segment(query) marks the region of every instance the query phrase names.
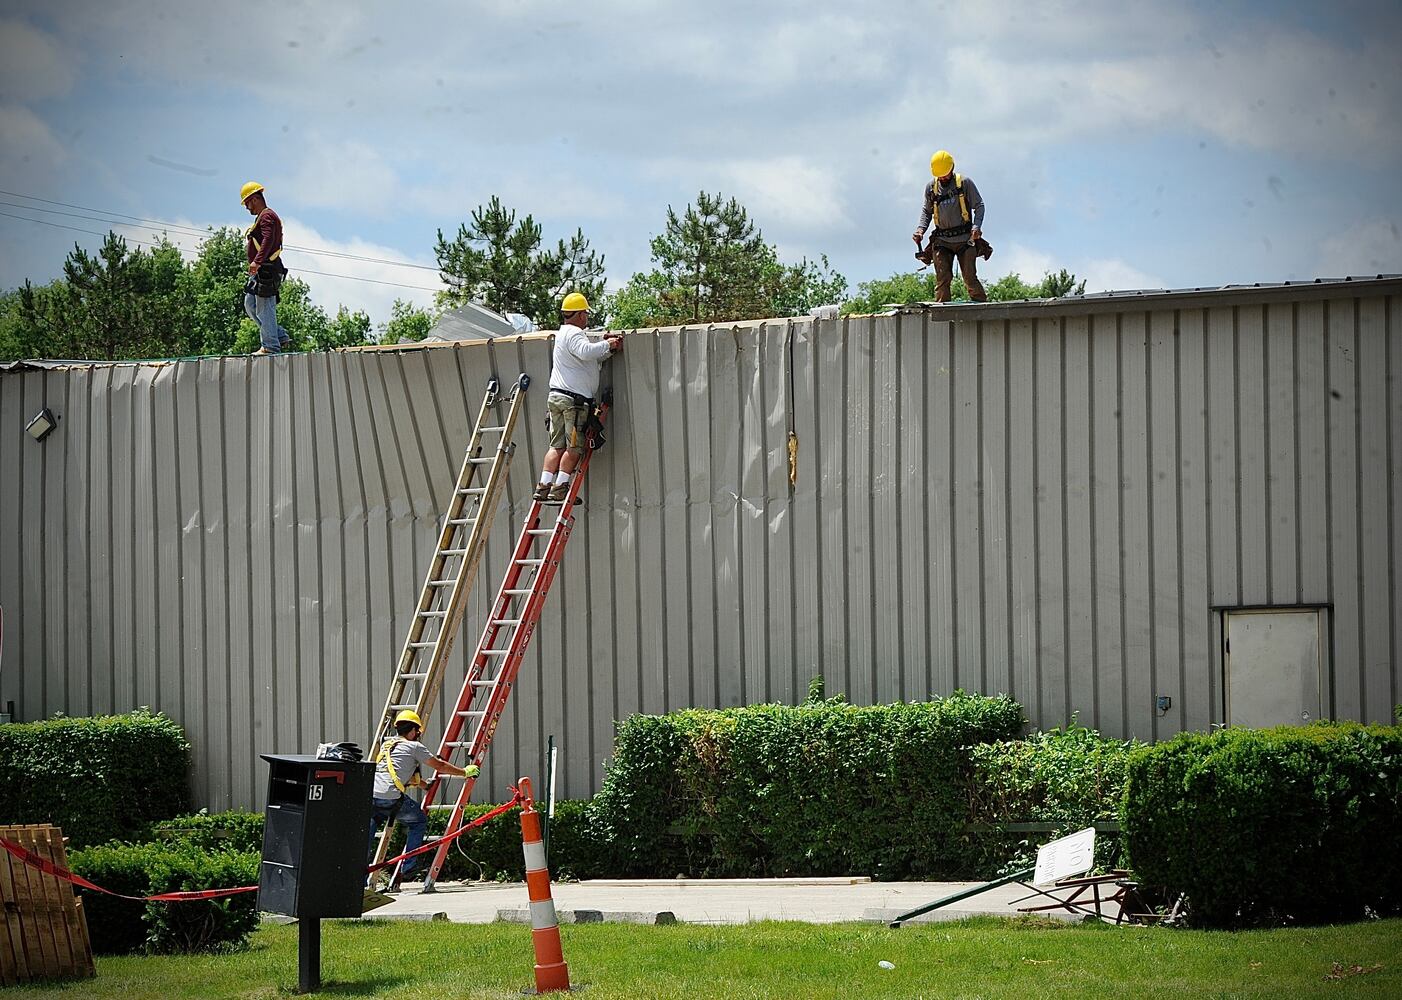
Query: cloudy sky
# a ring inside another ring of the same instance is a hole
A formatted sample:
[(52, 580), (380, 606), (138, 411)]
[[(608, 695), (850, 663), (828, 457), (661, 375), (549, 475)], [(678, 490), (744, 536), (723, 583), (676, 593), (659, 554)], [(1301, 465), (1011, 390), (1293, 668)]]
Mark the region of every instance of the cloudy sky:
[[(236, 192), (247, 178), (264, 182), (292, 245), (331, 253), (287, 252), (322, 304), (364, 308), (380, 323), (395, 296), (430, 302), (435, 230), (452, 230), (492, 194), (541, 221), (551, 240), (581, 229), (606, 256), (611, 288), (644, 267), (668, 205), (682, 207), (702, 188), (736, 195), (787, 260), (825, 252), (852, 283), (914, 267), (910, 239), (932, 150), (945, 146), (985, 194), (991, 275), (1068, 267), (1097, 288), (1180, 287), (1402, 271), (1402, 2), (1180, 4), (1135, 0), (1080, 4), (751, 2), (667, 3), (428, 2), (400, 5), (331, 2), (0, 1), (0, 288), (55, 277), (72, 242), (94, 247), (112, 219), (152, 220), (189, 228), (246, 222)], [(150, 229), (127, 228), (130, 239), (151, 239)]]

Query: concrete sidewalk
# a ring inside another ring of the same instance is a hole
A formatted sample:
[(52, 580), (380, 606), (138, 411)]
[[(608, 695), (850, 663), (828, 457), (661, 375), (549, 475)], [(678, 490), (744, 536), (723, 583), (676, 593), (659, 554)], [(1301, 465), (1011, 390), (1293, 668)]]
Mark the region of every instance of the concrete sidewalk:
[[(851, 921), (887, 921), (904, 912), (978, 884), (969, 882), (878, 882), (854, 878), (699, 880), (596, 880), (553, 884), (553, 897), (562, 922), (608, 922), (671, 923), (666, 914), (686, 923), (737, 924), (760, 920), (786, 920), (816, 923)], [(433, 919), (467, 923), (487, 923), (499, 919), (523, 919), (528, 903), (525, 883), (441, 884), (433, 894), (420, 894), (418, 883), (407, 883), (393, 903), (366, 914), (372, 918)], [(1030, 890), (1007, 884), (917, 919), (922, 920), (953, 920), (977, 915), (1018, 916), (1016, 905), (1029, 906), (1050, 900), (1034, 898), (1014, 904)]]

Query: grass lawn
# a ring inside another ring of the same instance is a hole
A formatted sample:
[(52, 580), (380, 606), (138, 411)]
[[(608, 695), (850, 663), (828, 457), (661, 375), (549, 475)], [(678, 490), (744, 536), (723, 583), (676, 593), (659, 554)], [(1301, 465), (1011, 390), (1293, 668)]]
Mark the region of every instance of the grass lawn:
[[(1402, 997), (1402, 919), (1334, 927), (1227, 933), (983, 919), (964, 923), (913, 926), (898, 930), (863, 924), (816, 925), (771, 922), (739, 926), (567, 925), (561, 930), (573, 980), (587, 998), (745, 998), (1000, 997), (1271, 997), (1288, 1000), (1310, 997)], [(331, 996), (422, 998), (516, 998), (533, 985), (530, 933), (520, 925), (339, 922), (323, 924), (323, 994)], [(296, 987), (296, 927), (271, 925), (256, 932), (247, 951), (223, 956), (98, 958), (98, 979), (52, 987), (4, 989), (4, 1000), (43, 997), (173, 1000), (180, 998), (269, 998), (290, 996)], [(1346, 974), (1327, 980), (1337, 962)], [(879, 968), (881, 959), (894, 963), (894, 971)]]

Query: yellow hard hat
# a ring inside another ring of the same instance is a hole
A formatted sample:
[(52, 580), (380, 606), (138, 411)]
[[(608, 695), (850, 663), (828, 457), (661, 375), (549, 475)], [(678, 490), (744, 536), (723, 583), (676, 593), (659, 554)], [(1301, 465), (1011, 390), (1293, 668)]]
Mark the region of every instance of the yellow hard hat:
[(954, 159), (951, 153), (946, 150), (940, 150), (932, 155), (931, 162), (932, 175), (936, 177), (943, 177), (950, 173), (954, 166)]
[(249, 197), (255, 193), (263, 191), (264, 187), (259, 183), (250, 180), (241, 187), (240, 198), (241, 202), (246, 202)]
[(395, 726), (402, 722), (410, 722), (422, 729), (423, 723), (420, 717), (415, 711), (406, 709), (399, 712), (394, 719)]
[(589, 304), (586, 298), (583, 294), (577, 292), (573, 292), (565, 296), (561, 308), (563, 312), (568, 313), (590, 310)]

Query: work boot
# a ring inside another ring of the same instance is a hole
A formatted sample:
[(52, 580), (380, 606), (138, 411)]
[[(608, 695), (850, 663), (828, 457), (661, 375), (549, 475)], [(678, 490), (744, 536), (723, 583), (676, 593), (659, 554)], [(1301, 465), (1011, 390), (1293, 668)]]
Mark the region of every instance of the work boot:
[(264, 347), (260, 347), (257, 351), (252, 352), (252, 356), (271, 356), (275, 355), (275, 352), (270, 351)]
[(550, 484), (542, 483), (537, 485), (533, 495), (533, 500), (539, 502), (546, 501), (550, 499), (551, 488)]
[(550, 491), (549, 498), (552, 502), (563, 502), (567, 497), (570, 487), (570, 482), (556, 484)]

